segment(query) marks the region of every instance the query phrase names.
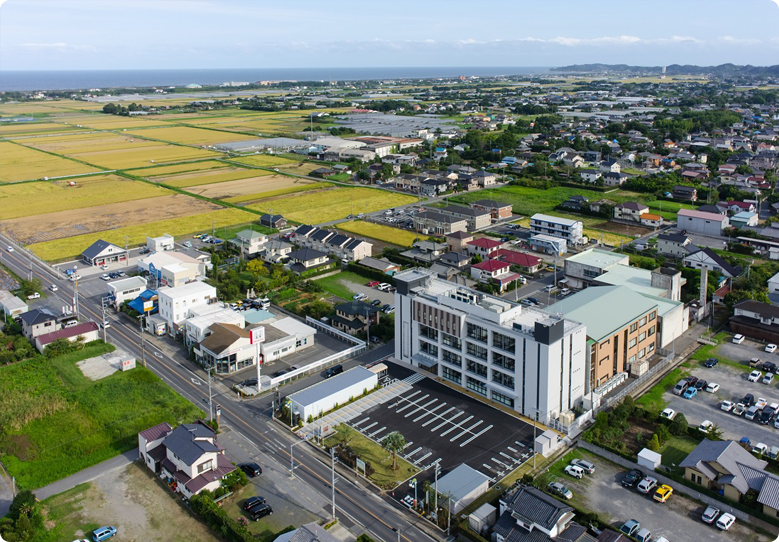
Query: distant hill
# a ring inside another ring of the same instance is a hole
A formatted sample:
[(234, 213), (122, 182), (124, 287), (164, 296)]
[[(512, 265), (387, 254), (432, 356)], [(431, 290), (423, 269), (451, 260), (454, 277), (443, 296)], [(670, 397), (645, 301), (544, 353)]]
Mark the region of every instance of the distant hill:
[[(741, 76), (779, 76), (779, 65), (767, 66), (760, 66), (725, 64), (713, 66), (681, 65), (673, 64), (666, 67), (666, 75), (709, 75), (718, 77)], [(663, 66), (633, 66), (622, 64), (613, 65), (596, 63), (594, 64), (581, 64), (559, 67), (549, 69), (553, 72), (564, 73), (626, 74), (661, 75)]]

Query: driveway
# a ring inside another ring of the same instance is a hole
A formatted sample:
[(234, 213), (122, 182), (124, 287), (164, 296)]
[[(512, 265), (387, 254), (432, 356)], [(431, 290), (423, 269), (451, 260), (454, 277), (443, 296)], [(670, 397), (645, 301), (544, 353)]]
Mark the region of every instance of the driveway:
[[(651, 496), (644, 495), (633, 489), (626, 489), (620, 484), (626, 470), (591, 454), (586, 454), (586, 459), (596, 464), (595, 473), (578, 480), (565, 476), (558, 479), (573, 491), (578, 502), (586, 508), (598, 513), (601, 519), (618, 529), (627, 520), (634, 519), (640, 522), (641, 526), (649, 529), (653, 537), (663, 536), (675, 542), (698, 542), (702, 540), (711, 541), (767, 542), (769, 538), (755, 533), (738, 521), (729, 531), (724, 532), (702, 522), (700, 517), (706, 507), (678, 494), (672, 495), (667, 503), (663, 504), (653, 501)], [(726, 509), (724, 504), (719, 508)]]

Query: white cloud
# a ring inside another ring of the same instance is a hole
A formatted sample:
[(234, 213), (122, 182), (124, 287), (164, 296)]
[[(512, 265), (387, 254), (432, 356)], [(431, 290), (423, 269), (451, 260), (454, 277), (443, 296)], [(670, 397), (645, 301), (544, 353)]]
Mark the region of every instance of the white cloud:
[(738, 38), (728, 35), (720, 36), (718, 39), (723, 42), (731, 44), (757, 44), (761, 43), (760, 40), (752, 38)]

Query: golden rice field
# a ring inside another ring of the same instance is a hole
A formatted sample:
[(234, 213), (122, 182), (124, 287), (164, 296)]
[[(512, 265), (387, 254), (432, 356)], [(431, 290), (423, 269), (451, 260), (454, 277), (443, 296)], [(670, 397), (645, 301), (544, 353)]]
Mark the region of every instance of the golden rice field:
[(253, 136), (223, 132), (214, 130), (186, 127), (166, 127), (144, 130), (138, 130), (133, 132), (135, 136), (172, 142), (182, 144), (203, 145), (245, 140), (249, 139), (253, 139)]
[(85, 117), (68, 118), (67, 122), (74, 125), (81, 125), (85, 127), (110, 130), (165, 125), (165, 123), (161, 117), (157, 116), (141, 117), (126, 117), (113, 115), (96, 114)]
[(19, 122), (15, 123), (11, 122), (0, 125), (0, 137), (10, 138), (15, 136), (36, 135), (66, 132), (77, 132), (83, 129), (65, 124), (49, 122)]
[(222, 168), (200, 171), (182, 173), (170, 175), (150, 177), (149, 179), (156, 182), (160, 182), (180, 188), (194, 187), (201, 185), (207, 185), (250, 178), (255, 178), (269, 175), (273, 172), (262, 170), (252, 170), (233, 167)]
[(64, 135), (55, 135), (39, 138), (21, 140), (20, 143), (36, 149), (62, 154), (89, 152), (106, 151), (157, 145), (158, 143), (110, 132), (90, 132)]
[(230, 181), (205, 184), (189, 187), (188, 192), (213, 199), (223, 199), (263, 192), (279, 190), (304, 185), (319, 184), (313, 181), (282, 175), (265, 175), (259, 176), (255, 176), (238, 179)]
[(248, 202), (300, 192), (314, 190), (322, 190), (327, 183), (312, 183), (298, 186), (292, 186), (276, 190), (271, 190), (226, 198), (221, 201), (238, 204)]
[(8, 142), (0, 142), (0, 182), (10, 182), (35, 179), (46, 177), (54, 177), (83, 174), (100, 171), (100, 169), (63, 158), (44, 153), (37, 150), (21, 146)]
[(38, 243), (28, 246), (32, 251), (42, 259), (49, 261), (60, 261), (77, 258), (83, 250), (99, 239), (125, 246), (125, 236), (129, 236), (129, 243), (135, 246), (146, 242), (146, 236), (157, 236), (167, 233), (174, 236), (182, 236), (201, 231), (209, 230), (213, 227), (219, 228), (255, 222), (259, 219), (258, 215), (237, 209), (224, 209), (195, 215), (141, 224), (110, 230)]
[(428, 237), (417, 233), (399, 229), (383, 225), (358, 220), (338, 224), (338, 229), (366, 237), (405, 247), (409, 247), (416, 241), (420, 239), (426, 240)]
[(274, 155), (262, 154), (258, 154), (245, 157), (231, 159), (232, 161), (258, 167), (271, 167), (292, 166), (301, 162), (299, 161)]
[[(137, 200), (173, 194), (170, 190), (140, 181), (135, 181), (112, 175), (97, 175), (75, 179), (76, 186), (69, 186), (69, 181), (43, 181), (0, 186), (0, 218), (4, 220), (14, 218), (37, 215), (104, 205), (114, 203)], [(17, 205), (22, 201), (34, 202), (34, 205)]]
[(126, 172), (136, 176), (149, 177), (160, 176), (178, 173), (201, 171), (218, 168), (224, 168), (226, 164), (216, 160), (201, 160), (188, 162), (166, 166), (156, 166), (152, 164), (147, 167), (126, 170)]
[(416, 198), (401, 194), (397, 194), (375, 189), (354, 187), (356, 188), (342, 188), (309, 194), (303, 193), (261, 202), (247, 207), (264, 212), (269, 212), (271, 208), (275, 214), (281, 214), (287, 219), (300, 223), (315, 224), (344, 218), (350, 214), (366, 213), (415, 202)]

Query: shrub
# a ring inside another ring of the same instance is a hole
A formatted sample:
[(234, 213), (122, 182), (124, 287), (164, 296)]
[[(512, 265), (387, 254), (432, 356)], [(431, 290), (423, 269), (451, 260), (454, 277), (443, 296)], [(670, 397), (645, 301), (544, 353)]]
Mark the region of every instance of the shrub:
[(657, 452), (660, 450), (660, 443), (657, 435), (658, 434), (654, 433), (647, 446), (648, 449), (652, 451)]
[(667, 426), (663, 424), (659, 424), (656, 429), (655, 435), (657, 436), (658, 440), (661, 445), (668, 441), (671, 435), (669, 430)]
[(688, 423), (685, 416), (681, 413), (677, 413), (674, 419), (671, 423), (669, 429), (671, 434), (677, 436), (681, 436), (687, 434), (688, 430)]

